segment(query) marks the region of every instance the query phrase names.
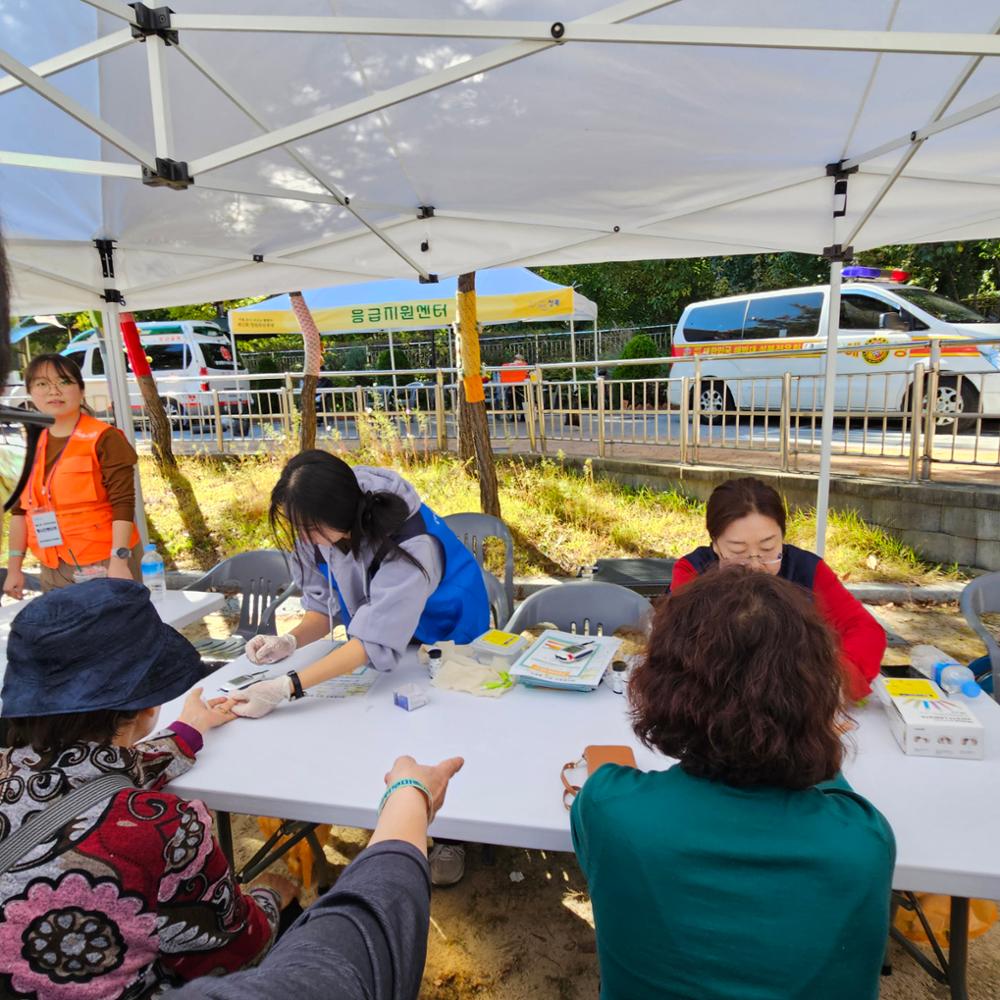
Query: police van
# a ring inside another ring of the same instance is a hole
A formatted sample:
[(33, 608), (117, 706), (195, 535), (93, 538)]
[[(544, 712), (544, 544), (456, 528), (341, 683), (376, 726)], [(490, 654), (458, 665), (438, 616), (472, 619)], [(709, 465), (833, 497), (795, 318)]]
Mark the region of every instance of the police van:
[[(228, 336), (214, 323), (200, 321), (139, 322), (140, 341), (168, 415), (174, 425), (200, 430), (209, 429), (214, 419), (215, 391), (219, 394), (219, 409), (225, 417), (239, 418), (242, 431), (248, 430), (251, 399), (249, 392), (240, 389), (236, 376), (247, 374), (246, 369), (239, 367)], [(87, 402), (98, 416), (111, 414), (111, 396), (106, 374), (105, 347), (92, 329), (75, 338), (61, 353), (79, 364), (85, 381)], [(124, 350), (133, 414), (141, 413), (142, 405), (137, 399), (138, 391), (127, 354)], [(207, 376), (233, 376), (208, 381)]]
[[(907, 284), (908, 272), (855, 266), (844, 268), (837, 342), (840, 348), (866, 347), (870, 350), (838, 354), (835, 402), (836, 411), (878, 413), (908, 411), (916, 364), (930, 364), (930, 337), (942, 340), (937, 411), (958, 417), (962, 412), (1000, 414), (1000, 344), (975, 344), (976, 339), (1000, 338), (1000, 323), (992, 323), (971, 309), (925, 289)], [(822, 407), (824, 356), (794, 353), (826, 348), (829, 286), (814, 286), (713, 299), (690, 304), (683, 312), (674, 333), (671, 352), (676, 359), (701, 357), (699, 403), (703, 421), (718, 420), (725, 411), (778, 409), (781, 405), (783, 373), (792, 374), (792, 408), (802, 410)], [(695, 377), (694, 363), (674, 366), (670, 402), (680, 405), (681, 376)]]

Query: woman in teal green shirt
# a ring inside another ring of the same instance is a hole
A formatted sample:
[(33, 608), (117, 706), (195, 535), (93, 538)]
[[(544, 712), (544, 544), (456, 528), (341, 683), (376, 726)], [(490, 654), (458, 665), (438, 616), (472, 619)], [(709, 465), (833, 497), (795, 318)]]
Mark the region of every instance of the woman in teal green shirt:
[(875, 1000), (889, 924), (890, 887), (895, 855), (894, 836), (885, 818), (841, 777), (843, 717), (842, 670), (836, 641), (804, 592), (782, 579), (737, 567), (702, 575), (658, 606), (645, 657), (635, 670), (629, 689), (635, 732), (644, 744), (678, 760), (669, 770), (648, 772), (605, 764), (587, 780), (572, 809), (572, 834), (579, 862), (589, 884), (595, 919), (604, 1000)]

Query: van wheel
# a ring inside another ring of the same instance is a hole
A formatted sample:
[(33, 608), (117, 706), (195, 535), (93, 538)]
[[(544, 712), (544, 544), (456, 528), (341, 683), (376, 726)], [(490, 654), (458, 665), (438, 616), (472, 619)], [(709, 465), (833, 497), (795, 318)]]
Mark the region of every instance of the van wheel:
[[(952, 376), (947, 376), (939, 379), (937, 395), (935, 429), (936, 434), (974, 433), (977, 425), (977, 417), (959, 418), (961, 414), (979, 412), (979, 392), (968, 380)], [(911, 410), (912, 389), (907, 393), (906, 402), (907, 413)], [(926, 418), (926, 401), (922, 413)]]
[(182, 418), (180, 405), (175, 399), (166, 399), (164, 402), (164, 409), (171, 427), (180, 430), (186, 429), (188, 422)]
[(729, 390), (722, 380), (705, 380), (700, 387), (700, 420), (702, 424), (725, 423), (735, 418), (735, 403)]
[(952, 378), (940, 378), (938, 386), (936, 412), (938, 413), (935, 423), (936, 432), (949, 433), (974, 433), (978, 422), (975, 417), (959, 419), (962, 414), (976, 414), (979, 408), (979, 394), (975, 387), (966, 379)]

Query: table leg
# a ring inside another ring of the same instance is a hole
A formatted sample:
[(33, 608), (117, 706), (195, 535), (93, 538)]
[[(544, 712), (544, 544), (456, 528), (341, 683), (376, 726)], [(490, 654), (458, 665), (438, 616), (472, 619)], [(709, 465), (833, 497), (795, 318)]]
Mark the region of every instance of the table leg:
[(231, 869), (234, 869), (234, 856), (230, 813), (222, 811), (216, 811), (216, 824), (219, 843)]
[(950, 913), (949, 945), (948, 964), (948, 983), (952, 1000), (968, 1000), (967, 980), (969, 898), (951, 897)]

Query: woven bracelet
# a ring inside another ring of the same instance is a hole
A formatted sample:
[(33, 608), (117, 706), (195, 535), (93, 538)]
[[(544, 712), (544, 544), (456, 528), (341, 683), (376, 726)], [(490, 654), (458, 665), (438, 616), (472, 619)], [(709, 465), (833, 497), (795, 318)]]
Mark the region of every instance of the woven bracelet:
[(426, 798), (427, 802), (427, 809), (428, 821), (429, 823), (433, 815), (433, 798), (431, 792), (425, 784), (417, 779), (413, 778), (403, 778), (394, 782), (386, 788), (378, 807), (378, 815), (380, 816), (386, 804), (392, 793), (403, 787), (412, 787), (416, 788), (422, 792)]

